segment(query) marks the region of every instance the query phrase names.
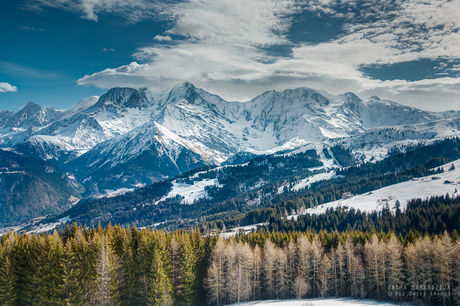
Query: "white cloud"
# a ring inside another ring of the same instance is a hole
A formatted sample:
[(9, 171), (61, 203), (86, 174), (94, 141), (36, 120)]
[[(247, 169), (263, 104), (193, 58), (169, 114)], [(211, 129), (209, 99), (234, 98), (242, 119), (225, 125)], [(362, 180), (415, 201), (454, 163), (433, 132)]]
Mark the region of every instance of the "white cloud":
[(112, 48), (103, 48), (102, 51), (105, 52), (113, 52), (116, 50)]
[(0, 93), (9, 92), (17, 92), (17, 87), (5, 82), (0, 82)]
[(159, 41), (171, 41), (172, 39), (171, 37), (167, 35), (165, 36), (160, 35), (156, 35), (153, 39)]
[[(305, 1), (231, 0), (214, 1), (208, 0), (191, 0), (168, 7), (160, 12), (173, 20), (173, 26), (162, 35), (158, 35), (153, 39), (166, 41), (169, 34), (179, 36), (174, 45), (158, 45), (139, 48), (133, 56), (137, 62), (85, 76), (77, 82), (81, 85), (93, 85), (104, 88), (116, 86), (150, 86), (165, 87), (186, 80), (231, 100), (246, 100), (265, 90), (272, 89), (280, 90), (300, 86), (306, 86), (325, 90), (335, 94), (352, 91), (362, 96), (377, 95), (403, 103), (427, 109), (460, 109), (458, 94), (460, 79), (443, 75), (449, 69), (441, 66), (436, 72), (443, 77), (412, 82), (405, 80), (381, 81), (366, 76), (360, 69), (364, 66), (387, 65), (423, 59), (442, 60), (447, 61), (460, 59), (460, 19), (460, 2), (436, 0), (423, 2), (416, 0), (369, 1), (359, 2), (352, 0), (309, 0)], [(333, 40), (316, 44), (291, 44), (286, 35), (292, 24), (294, 13), (307, 9), (320, 15), (326, 14), (344, 20), (344, 34)], [(292, 53), (288, 56), (271, 56), (266, 50), (278, 45), (292, 47)], [(459, 66), (455, 66), (448, 71), (456, 71)], [(439, 104), (433, 103), (434, 98)]]
[(82, 18), (95, 21), (97, 22), (99, 14), (109, 13), (121, 16), (134, 23), (146, 18), (159, 17), (166, 12), (169, 12), (170, 0), (161, 1), (137, 0), (28, 0), (23, 4), (23, 8), (34, 11), (42, 11), (44, 8), (49, 7), (71, 12), (76, 14), (80, 14)]

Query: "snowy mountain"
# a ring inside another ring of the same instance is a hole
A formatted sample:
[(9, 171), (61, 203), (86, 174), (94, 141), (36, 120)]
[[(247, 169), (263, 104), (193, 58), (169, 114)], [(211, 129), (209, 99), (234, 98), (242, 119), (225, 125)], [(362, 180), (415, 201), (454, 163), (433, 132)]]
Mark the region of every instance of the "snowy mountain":
[[(457, 135), (460, 129), (458, 119), (460, 113), (454, 111), (438, 113), (419, 110), (375, 97), (363, 100), (352, 93), (334, 96), (322, 91), (306, 88), (288, 89), (281, 92), (268, 91), (247, 102), (230, 102), (186, 82), (177, 85), (169, 91), (155, 92), (149, 89), (113, 88), (100, 97), (91, 97), (83, 100), (70, 110), (58, 111), (30, 103), (16, 113), (6, 111), (0, 112), (0, 147), (15, 147), (19, 151), (41, 159), (53, 160), (67, 171), (78, 173), (79, 177), (92, 183), (110, 172), (113, 177), (118, 176), (116, 186), (131, 187), (139, 182), (146, 183), (191, 169), (193, 165), (218, 165), (227, 160), (226, 164), (235, 164), (247, 161), (253, 157), (281, 151), (285, 145), (293, 150), (311, 143), (320, 144), (323, 149), (339, 145), (351, 150), (356, 158), (361, 161), (380, 159), (394, 151), (440, 139)], [(137, 171), (128, 179), (125, 168), (133, 169), (135, 164), (141, 165), (142, 156), (148, 156), (153, 160), (166, 162), (162, 167), (152, 166), (155, 170)], [(178, 167), (177, 147), (183, 156), (190, 156), (191, 160)], [(169, 141), (175, 145), (174, 149), (159, 140), (159, 133), (170, 136)]]
[(202, 166), (215, 164), (216, 162), (210, 154), (192, 143), (183, 139), (155, 122), (150, 122), (125, 134), (95, 146), (92, 150), (68, 163), (65, 167), (74, 171), (76, 175), (89, 189), (91, 193), (103, 193), (107, 190), (112, 190), (129, 186), (136, 186), (150, 184), (156, 181), (180, 174)]

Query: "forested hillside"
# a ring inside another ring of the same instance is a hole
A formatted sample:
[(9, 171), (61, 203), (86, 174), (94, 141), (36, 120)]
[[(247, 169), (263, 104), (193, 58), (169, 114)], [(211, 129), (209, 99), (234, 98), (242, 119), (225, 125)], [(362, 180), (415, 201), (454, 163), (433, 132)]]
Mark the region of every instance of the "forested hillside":
[(427, 305), (457, 305), (460, 298), (460, 243), (458, 235), (445, 234), (416, 236), (411, 239), (398, 238), (393, 233), (348, 231), (341, 234), (335, 232), (303, 233), (259, 232), (226, 240), (218, 237), (202, 236), (199, 231), (178, 231), (169, 233), (144, 229), (114, 227), (85, 229), (75, 225), (60, 233), (36, 235), (9, 233), (0, 239), (0, 305), (206, 305), (220, 305), (248, 300), (326, 297), (341, 297), (370, 298), (398, 302), (414, 300)]
[[(198, 168), (189, 172), (119, 196), (85, 201), (59, 216), (49, 218), (42, 222), (51, 222), (67, 216), (79, 224), (95, 225), (99, 222), (104, 226), (110, 223), (128, 226), (134, 224), (138, 226), (146, 226), (169, 221), (161, 226), (170, 230), (195, 226), (195, 222), (207, 223), (213, 227), (212, 222), (217, 223), (220, 229), (223, 222), (230, 226), (251, 224), (267, 221), (270, 214), (266, 214), (266, 208), (270, 209), (279, 217), (285, 216), (285, 212), (297, 211), (301, 208), (310, 208), (331, 201), (340, 199), (344, 192), (360, 194), (394, 184), (410, 180), (415, 177), (433, 175), (443, 170), (438, 167), (460, 157), (460, 139), (448, 139), (429, 146), (416, 147), (404, 153), (396, 153), (381, 161), (353, 166), (337, 170), (330, 180), (313, 183), (310, 187), (296, 191), (292, 187), (300, 181), (331, 169), (311, 169), (322, 165), (315, 150), (308, 150), (302, 153), (286, 155), (263, 156), (254, 158), (244, 165), (213, 168), (209, 167)], [(180, 193), (175, 196), (167, 197), (176, 183), (191, 187), (191, 193), (196, 192), (195, 185), (205, 180), (217, 182), (200, 190), (207, 196), (197, 199), (191, 204), (185, 204)], [(335, 154), (340, 153), (342, 163), (350, 157), (349, 151), (335, 147)]]

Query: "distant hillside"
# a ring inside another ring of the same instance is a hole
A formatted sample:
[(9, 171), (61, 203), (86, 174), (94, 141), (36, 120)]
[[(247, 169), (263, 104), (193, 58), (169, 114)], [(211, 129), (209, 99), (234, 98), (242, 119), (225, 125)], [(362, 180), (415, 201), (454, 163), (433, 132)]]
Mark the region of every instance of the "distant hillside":
[(73, 202), (77, 201), (80, 193), (83, 192), (81, 185), (67, 176), (65, 172), (48, 162), (24, 156), (12, 151), (7, 151), (0, 149), (0, 224), (6, 224), (14, 222), (24, 221), (32, 218), (49, 214), (61, 212), (71, 207)]

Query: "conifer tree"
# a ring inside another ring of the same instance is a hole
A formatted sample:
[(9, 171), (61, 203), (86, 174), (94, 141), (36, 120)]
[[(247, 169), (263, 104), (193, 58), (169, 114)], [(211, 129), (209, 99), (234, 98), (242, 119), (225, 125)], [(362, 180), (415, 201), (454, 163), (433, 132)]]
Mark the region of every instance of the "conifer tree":
[(260, 294), (261, 286), (262, 262), (261, 251), (258, 245), (256, 245), (253, 250), (253, 266), (252, 271), (253, 269), (252, 286), (252, 299), (255, 300), (259, 298), (260, 298), (261, 292)]
[(364, 299), (366, 293), (366, 286), (365, 284), (366, 280), (366, 276), (365, 269), (360, 256), (352, 255), (350, 259), (351, 268), (349, 269), (350, 275), (350, 293), (351, 297)]
[(288, 289), (287, 262), (287, 258), (285, 253), (282, 248), (276, 248), (275, 267), (275, 287), (276, 297), (279, 299), (283, 299), (286, 297)]
[(308, 285), (309, 290), (311, 287), (310, 277), (311, 265), (311, 243), (308, 238), (304, 234), (298, 239), (297, 246), (297, 259), (298, 275), (303, 278)]
[(460, 242), (458, 239), (453, 247), (452, 253), (453, 255), (453, 261), (454, 265), (453, 268), (453, 272), (454, 280), (457, 285), (452, 291), (452, 293), (453, 299), (458, 306), (460, 303)]
[(263, 254), (263, 265), (264, 283), (264, 287), (266, 291), (268, 299), (275, 297), (275, 280), (276, 258), (276, 250), (274, 244), (269, 240), (267, 240), (264, 245)]
[(233, 245), (234, 241), (231, 241), (233, 242), (227, 244), (225, 250), (225, 282), (227, 285), (225, 288), (226, 302), (232, 301), (231, 300), (229, 286), (232, 282), (232, 278), (233, 272), (235, 268), (236, 262), (236, 256), (235, 249)]
[(296, 298), (299, 300), (308, 292), (308, 284), (303, 277), (297, 276), (294, 282), (293, 288), (295, 293)]
[(180, 273), (178, 291), (178, 298), (179, 302), (183, 305), (192, 305), (195, 303), (196, 297), (196, 255), (194, 252), (190, 239), (187, 235), (184, 235), (180, 242), (180, 260), (179, 267)]
[[(433, 261), (433, 270), (434, 274), (433, 276), (436, 281), (437, 285), (443, 289), (451, 286), (452, 278), (452, 268), (453, 264), (452, 259), (452, 253), (453, 249), (450, 238), (447, 232), (440, 238), (436, 237), (433, 243), (432, 251)], [(448, 297), (444, 294), (442, 294), (440, 299), (437, 299), (443, 301), (439, 304), (446, 306), (448, 302)]]
[(95, 300), (97, 305), (106, 306), (113, 306), (120, 305), (120, 299), (119, 292), (117, 275), (116, 271), (117, 269), (115, 256), (107, 242), (107, 238), (102, 234), (102, 240), (100, 246), (100, 250), (97, 262), (96, 270), (97, 274), (97, 278), (96, 282), (97, 286), (97, 290), (95, 294)]
[(124, 284), (122, 288), (120, 293), (122, 302), (122, 305), (139, 305), (139, 301), (137, 299), (136, 292), (140, 284), (138, 278), (138, 268), (136, 264), (135, 257), (134, 249), (132, 238), (132, 231), (126, 228), (123, 232), (123, 239), (121, 247), (121, 257), (123, 270), (125, 271), (124, 280)]
[[(404, 281), (403, 267), (402, 252), (402, 246), (400, 241), (392, 234), (389, 240), (386, 244), (386, 253), (387, 257), (386, 264), (386, 287), (393, 291), (393, 288), (398, 288), (403, 285)], [(395, 299), (395, 295), (392, 295), (393, 302)]]
[(59, 290), (59, 285), (61, 284), (62, 276), (62, 268), (61, 264), (63, 257), (63, 248), (61, 239), (57, 231), (54, 231), (53, 235), (39, 240), (41, 245), (39, 258), (37, 262), (36, 261), (37, 269), (33, 276), (33, 283), (38, 287), (35, 293), (34, 302), (35, 305), (58, 305), (61, 301), (61, 296)]
[(226, 286), (225, 281), (225, 243), (223, 239), (219, 239), (216, 244), (210, 256), (210, 260), (211, 264), (208, 270), (208, 274), (205, 282), (205, 286), (208, 291), (209, 302), (219, 305), (223, 303), (225, 296), (225, 290)]
[(170, 247), (171, 265), (171, 279), (173, 287), (174, 293), (175, 295), (176, 293), (176, 289), (179, 283), (179, 252), (179, 244), (176, 237), (176, 236), (175, 232), (172, 236)]
[(233, 269), (231, 277), (231, 282), (229, 285), (229, 295), (230, 301), (240, 303), (240, 302), (248, 299), (250, 295), (251, 291), (249, 284), (249, 280), (241, 263), (237, 263)]
[(136, 264), (138, 276), (137, 279), (139, 283), (139, 297), (138, 295), (140, 305), (146, 305), (149, 295), (149, 280), (148, 276), (150, 272), (152, 261), (152, 257), (151, 250), (152, 248), (146, 235), (142, 235), (139, 239), (138, 248), (138, 254), (136, 258)]
[(171, 281), (165, 271), (161, 257), (158, 251), (155, 249), (149, 279), (150, 277), (150, 284), (149, 299), (148, 306), (168, 306), (173, 305), (172, 292), (172, 288)]
[(81, 282), (81, 272), (76, 255), (71, 244), (71, 240), (67, 240), (67, 244), (64, 248), (64, 257), (61, 262), (62, 276), (62, 283), (60, 284), (58, 289), (61, 300), (59, 304), (67, 306), (78, 306), (83, 305), (83, 288)]
[(383, 293), (385, 289), (385, 262), (386, 258), (385, 253), (385, 245), (379, 241), (378, 237), (374, 233), (370, 241), (367, 241), (364, 247), (364, 253), (366, 264), (366, 268), (368, 277), (369, 291), (371, 292), (375, 292), (375, 296), (378, 298), (382, 298)]
[(311, 283), (313, 296), (316, 297), (317, 295), (317, 289), (319, 281), (318, 280), (319, 269), (321, 264), (321, 260), (323, 256), (324, 252), (324, 250), (321, 242), (317, 235), (315, 238), (312, 244), (311, 245), (310, 253), (311, 263), (311, 278), (312, 282)]
[(0, 254), (0, 305), (9, 306), (16, 305), (16, 292), (15, 287), (16, 281), (16, 277), (14, 273), (12, 263), (10, 259), (11, 253), (11, 246), (7, 241), (7, 244), (1, 249)]
[(336, 268), (336, 276), (335, 276), (338, 281), (335, 286), (338, 286), (337, 292), (337, 296), (341, 296), (341, 297), (345, 296), (346, 288), (345, 289), (346, 277), (346, 251), (344, 246), (341, 241), (335, 250), (335, 254), (334, 259), (335, 263), (334, 264)]
[(331, 260), (330, 260), (328, 255), (324, 253), (321, 259), (321, 264), (318, 271), (317, 283), (318, 287), (319, 294), (322, 298), (326, 297), (329, 290), (332, 271)]
[(287, 244), (285, 246), (285, 251), (287, 263), (286, 262), (287, 271), (286, 269), (287, 277), (287, 295), (291, 297), (292, 295), (292, 297), (296, 296), (295, 293), (294, 288), (294, 284), (296, 277), (296, 249), (294, 244), (292, 240)]

